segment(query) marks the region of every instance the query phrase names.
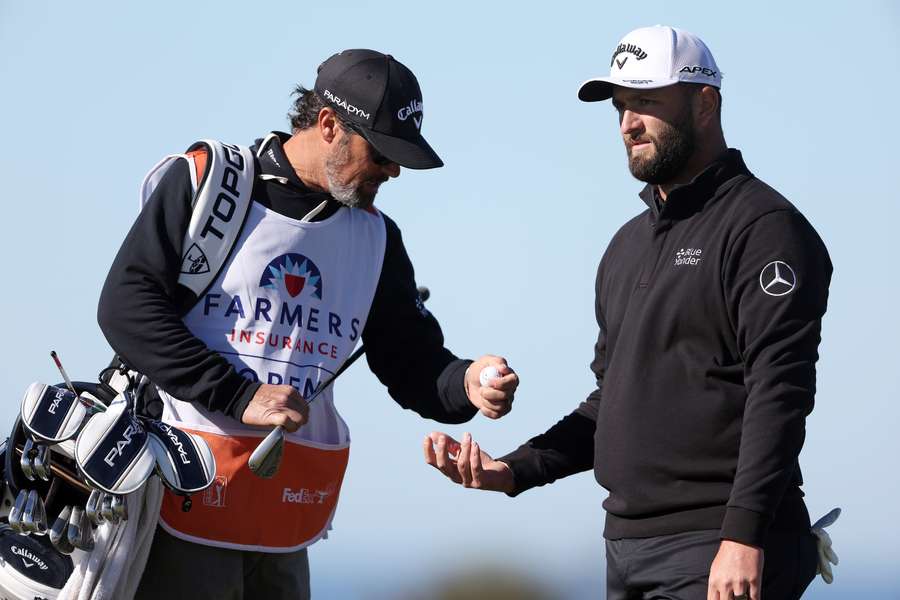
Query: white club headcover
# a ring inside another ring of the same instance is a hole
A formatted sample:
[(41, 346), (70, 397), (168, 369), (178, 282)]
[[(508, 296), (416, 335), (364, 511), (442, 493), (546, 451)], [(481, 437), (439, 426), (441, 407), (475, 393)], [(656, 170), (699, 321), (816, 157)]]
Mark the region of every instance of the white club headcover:
[(34, 438), (56, 443), (75, 437), (88, 412), (86, 407), (70, 390), (36, 382), (31, 384), (26, 392), (21, 404), (21, 416), (24, 427)]
[(156, 463), (149, 446), (148, 434), (138, 420), (130, 411), (125, 401), (114, 401), (106, 411), (92, 416), (83, 427), (76, 440), (75, 449), (75, 460), (81, 473), (91, 486), (111, 494), (128, 494), (138, 489), (152, 473)]
[(156, 458), (158, 471), (165, 484), (176, 492), (182, 494), (192, 494), (203, 490), (210, 486), (215, 479), (216, 471), (216, 464), (214, 456), (206, 441), (198, 435), (189, 433), (171, 425), (155, 420), (143, 420), (143, 424), (148, 433), (151, 450)]

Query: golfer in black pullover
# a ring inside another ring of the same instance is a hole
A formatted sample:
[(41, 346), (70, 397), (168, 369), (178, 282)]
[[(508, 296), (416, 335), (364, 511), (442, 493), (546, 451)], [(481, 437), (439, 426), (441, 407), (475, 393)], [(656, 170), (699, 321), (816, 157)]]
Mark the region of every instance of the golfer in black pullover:
[(739, 151), (727, 148), (721, 128), (721, 74), (704, 42), (686, 32), (658, 26), (631, 31), (615, 49), (610, 76), (585, 82), (578, 94), (583, 101), (611, 100), (617, 110), (632, 175), (648, 184), (640, 195), (649, 208), (623, 226), (612, 239), (600, 264), (596, 282), (596, 312), (599, 334), (592, 366), (598, 386), (578, 408), (546, 432), (498, 460), (491, 460), (467, 434), (460, 443), (437, 431), (425, 439), (426, 461), (463, 486), (517, 493), (593, 467), (597, 481), (608, 490), (606, 526), (609, 598), (772, 599), (798, 598), (816, 573), (816, 549), (802, 492), (798, 456), (804, 440), (805, 418), (813, 408), (817, 353), (832, 267), (823, 242), (796, 208), (747, 169)]

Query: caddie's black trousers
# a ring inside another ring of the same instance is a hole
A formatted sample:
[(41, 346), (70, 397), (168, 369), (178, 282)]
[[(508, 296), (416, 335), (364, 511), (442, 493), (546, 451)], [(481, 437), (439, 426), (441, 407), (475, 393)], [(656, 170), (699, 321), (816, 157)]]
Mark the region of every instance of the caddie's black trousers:
[[(648, 538), (607, 540), (607, 600), (706, 600), (709, 570), (720, 545), (720, 530), (705, 530)], [(800, 598), (816, 574), (817, 558), (816, 542), (812, 534), (801, 532), (771, 532), (764, 548), (764, 562), (762, 600), (794, 600)]]

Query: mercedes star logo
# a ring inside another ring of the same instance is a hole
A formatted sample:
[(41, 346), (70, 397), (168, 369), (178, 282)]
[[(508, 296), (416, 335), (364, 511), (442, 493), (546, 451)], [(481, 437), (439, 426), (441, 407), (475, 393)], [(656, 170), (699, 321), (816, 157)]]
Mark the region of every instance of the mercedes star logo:
[(762, 269), (759, 279), (762, 290), (767, 294), (773, 296), (783, 296), (793, 291), (796, 286), (796, 276), (793, 270), (786, 262), (780, 261), (773, 261), (768, 264)]

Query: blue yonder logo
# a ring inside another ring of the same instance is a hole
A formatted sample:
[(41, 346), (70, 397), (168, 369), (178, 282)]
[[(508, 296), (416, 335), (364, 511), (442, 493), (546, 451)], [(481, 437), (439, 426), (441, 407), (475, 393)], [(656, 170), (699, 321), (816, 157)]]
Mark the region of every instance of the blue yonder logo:
[(259, 283), (260, 287), (285, 291), (293, 298), (302, 294), (321, 300), (323, 293), (323, 285), (320, 271), (316, 265), (309, 259), (301, 254), (289, 253), (280, 256), (271, 261), (264, 271)]

